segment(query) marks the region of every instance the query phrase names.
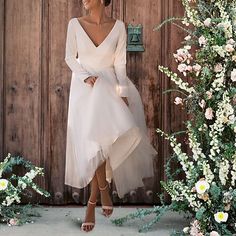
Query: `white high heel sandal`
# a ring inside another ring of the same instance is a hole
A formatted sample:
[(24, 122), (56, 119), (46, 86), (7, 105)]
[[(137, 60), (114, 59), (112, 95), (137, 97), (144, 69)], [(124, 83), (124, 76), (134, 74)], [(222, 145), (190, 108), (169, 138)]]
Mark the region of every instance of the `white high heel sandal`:
[[(92, 231), (95, 225), (95, 223), (93, 222), (84, 222), (86, 223), (82, 223), (81, 228), (81, 229), (83, 232), (87, 232)], [(95, 205), (96, 205), (96, 202), (94, 202), (88, 201), (88, 204)], [(87, 231), (86, 228), (87, 230), (87, 226), (90, 226), (90, 230)]]
[[(102, 204), (102, 214), (106, 217), (110, 217), (112, 215), (113, 211), (113, 206), (103, 206)], [(99, 187), (99, 190), (102, 191), (106, 190), (108, 188), (108, 184), (107, 183), (105, 187)], [(108, 213), (107, 215), (106, 210), (110, 210), (111, 212), (109, 215)]]

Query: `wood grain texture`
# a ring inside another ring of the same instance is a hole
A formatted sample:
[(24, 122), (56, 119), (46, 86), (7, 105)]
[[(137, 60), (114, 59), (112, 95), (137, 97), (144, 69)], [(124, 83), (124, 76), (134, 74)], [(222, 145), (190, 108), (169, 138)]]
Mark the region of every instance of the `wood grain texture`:
[(4, 78), (4, 40), (5, 24), (4, 13), (5, 7), (4, 0), (0, 0), (0, 161), (4, 159), (4, 137), (3, 139), (4, 133)]
[(41, 1), (35, 0), (25, 0), (21, 1), (15, 0), (5, 1), (5, 48), (4, 55), (5, 59), (4, 64), (4, 88), (5, 92), (4, 97), (5, 101), (4, 108), (5, 108), (4, 115), (4, 142), (5, 144), (4, 149), (6, 153), (10, 152), (14, 155), (21, 155), (35, 164), (40, 166), (40, 159), (41, 155), (40, 150), (41, 143), (40, 142), (41, 118), (40, 101), (40, 93), (41, 89), (40, 84), (40, 49), (39, 45), (41, 45), (41, 21), (40, 17), (41, 9)]
[[(41, 143), (40, 152), (41, 150), (40, 166), (44, 168), (45, 175), (42, 179), (41, 186), (45, 188), (48, 191), (53, 194), (51, 191), (51, 182), (50, 180), (52, 177), (50, 169), (51, 164), (50, 151), (50, 115), (49, 92), (49, 4), (50, 0), (41, 0), (41, 14), (40, 18), (41, 24), (40, 23), (41, 39), (41, 45), (37, 45), (40, 47), (40, 71), (41, 69), (40, 78), (41, 83), (40, 100), (40, 104), (39, 104), (41, 111), (40, 116), (41, 124), (40, 137)], [(41, 197), (40, 201), (44, 203), (49, 203), (54, 202), (49, 199), (45, 199), (44, 197)]]
[(57, 204), (63, 203), (64, 199), (64, 190), (65, 186), (64, 183), (65, 153), (66, 123), (67, 125), (67, 109), (69, 89), (69, 78), (65, 76), (67, 73), (67, 69), (64, 63), (64, 54), (65, 50), (63, 46), (65, 41), (66, 29), (68, 2), (67, 0), (51, 0), (49, 7), (49, 79), (49, 94), (50, 116), (50, 165), (51, 178), (50, 181), (50, 189), (53, 194), (53, 199), (51, 200)]
[[(179, 131), (184, 129), (183, 122), (185, 120), (186, 116), (181, 107), (174, 104), (175, 97), (181, 95), (174, 93), (166, 93), (164, 96), (163, 94), (161, 99), (162, 109), (162, 130), (169, 134)], [(161, 57), (163, 61), (162, 65), (167, 66), (171, 71), (177, 72), (177, 64), (174, 59), (173, 53), (176, 53), (176, 50), (181, 47), (181, 41), (183, 40), (184, 34), (182, 30), (171, 24), (166, 24), (163, 28), (162, 46), (163, 48)], [(184, 14), (182, 5), (181, 1), (169, 0), (167, 1), (163, 0), (163, 14), (164, 19), (172, 17), (180, 17)], [(163, 161), (162, 166), (167, 162), (171, 155), (173, 151), (170, 147), (169, 142), (161, 138), (160, 141), (163, 144), (160, 151), (163, 157)], [(175, 84), (166, 76), (162, 73), (162, 82), (161, 86), (163, 91), (167, 90), (171, 88), (175, 88)], [(168, 203), (170, 200), (169, 196), (165, 193), (165, 199)], [(167, 180), (165, 173), (163, 173), (162, 180)], [(172, 168), (176, 168), (175, 164)]]
[[(155, 129), (160, 126), (161, 119), (159, 98), (161, 93), (160, 86), (159, 73), (157, 69), (157, 65), (161, 55), (161, 34), (153, 31), (154, 26), (161, 22), (161, 1), (149, 1), (134, 0), (130, 1), (123, 1), (123, 13), (126, 24), (130, 23), (134, 25), (139, 24), (143, 24), (143, 40), (145, 52), (141, 53), (127, 53), (127, 73), (130, 79), (134, 82), (140, 93), (144, 106), (144, 107), (150, 140), (158, 150), (158, 138)], [(147, 196), (143, 195), (143, 191), (151, 189), (155, 194), (160, 188), (159, 183), (160, 171), (159, 167), (155, 169), (155, 181), (146, 184), (146, 188), (144, 190), (140, 190), (138, 194), (140, 201), (147, 200)], [(155, 160), (155, 167), (159, 166), (160, 158)], [(154, 198), (153, 201), (156, 202), (157, 198)]]

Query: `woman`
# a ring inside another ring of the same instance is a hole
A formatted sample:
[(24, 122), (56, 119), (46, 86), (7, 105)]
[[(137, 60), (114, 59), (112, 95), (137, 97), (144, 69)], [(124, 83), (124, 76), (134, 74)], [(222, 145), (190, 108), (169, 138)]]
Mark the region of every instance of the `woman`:
[(109, 195), (109, 183), (114, 180), (119, 197), (133, 189), (143, 186), (143, 178), (153, 177), (153, 158), (156, 154), (155, 150), (150, 144), (146, 134), (146, 127), (143, 108), (140, 96), (137, 90), (126, 74), (126, 31), (124, 22), (110, 18), (105, 13), (105, 7), (110, 4), (110, 0), (83, 0), (84, 7), (89, 11), (89, 15), (79, 18), (71, 18), (68, 24), (65, 61), (73, 73), (71, 82), (69, 104), (67, 134), (65, 184), (82, 189), (90, 183), (91, 187), (91, 194), (88, 202), (85, 220), (81, 227), (82, 230), (87, 232), (93, 230), (95, 223), (95, 209), (98, 192), (101, 196), (102, 209), (104, 216), (108, 217), (113, 213), (112, 201)]

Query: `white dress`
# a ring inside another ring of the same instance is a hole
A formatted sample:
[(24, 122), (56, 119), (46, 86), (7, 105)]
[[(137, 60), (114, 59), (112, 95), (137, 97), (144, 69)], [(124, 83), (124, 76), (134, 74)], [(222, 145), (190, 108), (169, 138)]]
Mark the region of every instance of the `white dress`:
[[(124, 22), (120, 20), (116, 21), (111, 31), (100, 45), (96, 46), (85, 31), (77, 18), (73, 18), (68, 22), (65, 56), (65, 60), (67, 64), (72, 71), (72, 76), (70, 88), (67, 130), (65, 184), (79, 188), (84, 188), (93, 178), (95, 171), (102, 162), (106, 160), (106, 177), (109, 182), (113, 179), (115, 183), (119, 198), (129, 191), (143, 186), (143, 179), (154, 176), (153, 167), (153, 159), (157, 151), (153, 148), (148, 139), (143, 107), (140, 96), (136, 88), (126, 74), (126, 30)], [(92, 75), (99, 77), (93, 87), (85, 83), (83, 80)], [(121, 97), (127, 97), (129, 104), (129, 108), (125, 103)], [(78, 60), (76, 57), (78, 52)]]

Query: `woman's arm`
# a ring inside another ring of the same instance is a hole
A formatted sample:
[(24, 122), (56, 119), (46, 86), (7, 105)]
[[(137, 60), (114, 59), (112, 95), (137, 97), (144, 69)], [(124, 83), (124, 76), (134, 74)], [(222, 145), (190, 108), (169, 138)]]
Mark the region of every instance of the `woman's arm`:
[(119, 83), (119, 93), (121, 97), (128, 97), (128, 84), (126, 70), (126, 51), (127, 35), (125, 25), (123, 22), (122, 25), (118, 42), (115, 54), (114, 66), (116, 75)]
[(76, 59), (77, 51), (78, 51), (77, 49), (76, 36), (73, 23), (73, 19), (71, 19), (68, 24), (67, 31), (66, 43), (65, 56), (65, 60), (70, 69), (74, 72), (79, 79), (83, 81), (89, 77), (91, 76), (82, 66)]

